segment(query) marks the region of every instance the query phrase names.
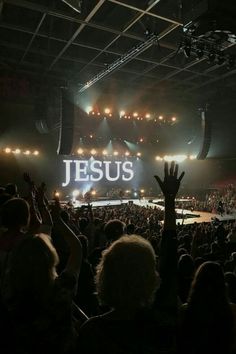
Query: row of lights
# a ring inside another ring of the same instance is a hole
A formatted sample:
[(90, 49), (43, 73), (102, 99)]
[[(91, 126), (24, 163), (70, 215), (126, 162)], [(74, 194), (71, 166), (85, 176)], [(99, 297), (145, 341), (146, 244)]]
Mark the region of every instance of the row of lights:
[(20, 155), (18, 154), (31, 155), (37, 156), (39, 155), (39, 151), (37, 150), (32, 151), (28, 150), (22, 150), (18, 148), (14, 149), (12, 149), (8, 147), (6, 147), (3, 151), (7, 154), (13, 154)]
[[(139, 189), (141, 190), (136, 191), (138, 190), (133, 191), (131, 190), (125, 190), (125, 194), (128, 195), (132, 193), (133, 193), (133, 194), (136, 198), (138, 195), (139, 194), (143, 195), (145, 192), (145, 190), (143, 189)], [(83, 195), (83, 192), (79, 191), (81, 190), (76, 189), (74, 190), (73, 190), (71, 194), (73, 198), (74, 199), (75, 199), (81, 195)], [(94, 188), (91, 192), (92, 197), (93, 196), (96, 196), (97, 192)], [(59, 197), (61, 193), (58, 191), (57, 190), (54, 194), (54, 196)]]
[[(123, 155), (118, 152), (119, 151), (114, 151), (112, 154), (108, 152), (108, 151), (104, 149), (102, 152), (102, 155), (105, 156), (116, 156)], [(88, 152), (93, 156), (98, 154), (98, 151), (96, 149), (92, 149)], [(77, 151), (77, 154), (82, 155), (85, 153), (85, 150), (81, 148), (80, 147)], [(124, 154), (126, 157), (131, 156), (130, 152), (128, 151), (127, 150)], [(141, 152), (137, 152), (136, 155), (138, 157), (142, 156), (141, 155)]]
[[(155, 115), (151, 115), (150, 113), (146, 113), (144, 117), (138, 114), (140, 113), (136, 112), (135, 112), (131, 114), (128, 114), (123, 110), (119, 112), (119, 116), (120, 118), (129, 119), (134, 118), (138, 120), (144, 120), (144, 118), (149, 119), (154, 118), (155, 116), (154, 122), (160, 121), (167, 122), (176, 122), (177, 120), (178, 119), (174, 116), (170, 117), (167, 118), (162, 115), (160, 115), (157, 119)], [(95, 112), (92, 107), (88, 107), (87, 110), (88, 114), (90, 115), (97, 116), (101, 116), (101, 112)], [(104, 114), (109, 117), (112, 117), (112, 113), (110, 108), (105, 108), (104, 110)]]
[(162, 157), (158, 156), (155, 157), (156, 161), (161, 161), (170, 162), (174, 161), (179, 162), (183, 162), (188, 159), (189, 160), (194, 160), (198, 157), (195, 155), (166, 155)]

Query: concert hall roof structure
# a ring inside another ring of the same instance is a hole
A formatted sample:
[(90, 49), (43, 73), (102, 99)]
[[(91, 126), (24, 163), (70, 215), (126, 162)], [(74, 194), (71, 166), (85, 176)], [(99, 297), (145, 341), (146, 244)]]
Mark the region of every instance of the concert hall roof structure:
[[(5, 0), (0, 2), (0, 68), (1, 72), (17, 73), (28, 76), (39, 82), (49, 82), (57, 87), (70, 85), (77, 91), (101, 72), (105, 71), (113, 63), (147, 40), (150, 35), (156, 34), (158, 40), (146, 50), (137, 54), (134, 58), (118, 68), (86, 90), (84, 96), (97, 92), (101, 95), (116, 95), (117, 100), (127, 100), (135, 102), (144, 102), (147, 106), (154, 105), (161, 99), (183, 98), (201, 101), (224, 93), (228, 97), (236, 92), (236, 85), (234, 59), (231, 65), (217, 63), (204, 56), (186, 55), (186, 48), (180, 45), (183, 32), (183, 8), (179, 5), (183, 2), (176, 0), (86, 0), (80, 1), (81, 13), (75, 11), (62, 0)], [(236, 46), (233, 42), (223, 48), (225, 55), (236, 55)], [(194, 1), (195, 5), (202, 1)]]

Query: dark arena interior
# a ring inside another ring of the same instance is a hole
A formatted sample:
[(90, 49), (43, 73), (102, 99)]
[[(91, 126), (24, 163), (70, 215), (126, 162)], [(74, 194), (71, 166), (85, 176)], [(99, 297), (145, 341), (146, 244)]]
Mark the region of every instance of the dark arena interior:
[(131, 354), (167, 353), (172, 354), (236, 354), (236, 50), (236, 0), (0, 0), (0, 259), (0, 352), (4, 354), (74, 354), (78, 353)]

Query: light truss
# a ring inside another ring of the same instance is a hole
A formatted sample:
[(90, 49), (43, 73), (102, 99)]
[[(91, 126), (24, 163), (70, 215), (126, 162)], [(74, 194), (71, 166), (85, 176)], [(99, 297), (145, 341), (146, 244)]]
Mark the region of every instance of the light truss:
[(79, 93), (83, 92), (89, 88), (97, 82), (106, 77), (132, 60), (152, 46), (157, 40), (158, 42), (158, 36), (155, 34), (153, 34), (149, 36), (147, 40), (134, 47), (126, 53), (121, 56), (121, 57), (112, 63), (108, 65), (106, 69), (100, 72), (91, 79), (79, 89)]

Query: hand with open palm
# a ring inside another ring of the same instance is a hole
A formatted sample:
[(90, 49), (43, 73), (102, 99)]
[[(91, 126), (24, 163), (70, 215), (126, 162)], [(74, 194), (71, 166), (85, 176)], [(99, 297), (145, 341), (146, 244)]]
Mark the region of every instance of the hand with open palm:
[(177, 163), (176, 165), (174, 161), (172, 161), (169, 169), (169, 166), (167, 162), (165, 162), (164, 169), (164, 180), (162, 181), (159, 176), (154, 176), (160, 187), (165, 197), (165, 198), (172, 197), (170, 198), (175, 198), (178, 192), (180, 185), (181, 181), (183, 178), (185, 173), (183, 171), (181, 174), (178, 179), (178, 165)]

